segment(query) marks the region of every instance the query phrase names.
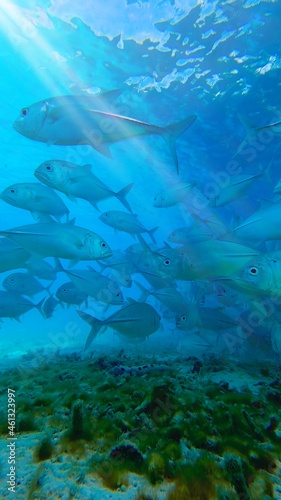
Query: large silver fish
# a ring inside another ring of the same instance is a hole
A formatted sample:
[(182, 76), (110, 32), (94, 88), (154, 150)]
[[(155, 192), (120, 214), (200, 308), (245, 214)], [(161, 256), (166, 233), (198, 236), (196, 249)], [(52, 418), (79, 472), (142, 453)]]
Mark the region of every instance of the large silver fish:
[(232, 276), (233, 283), (229, 282), (230, 286), (237, 285), (243, 291), (255, 296), (268, 296), (272, 298), (281, 298), (281, 251), (272, 251), (274, 252), (269, 252), (253, 259), (245, 265), (245, 266), (236, 276)]
[(99, 152), (110, 157), (109, 145), (128, 138), (148, 134), (156, 134), (161, 135), (169, 146), (175, 165), (178, 171), (178, 161), (175, 146), (175, 141), (196, 119), (196, 115), (191, 115), (184, 120), (170, 125), (166, 128), (154, 125), (132, 118), (117, 114), (106, 93), (99, 96), (66, 96), (47, 98), (22, 109), (20, 115), (14, 123), (15, 130), (29, 139), (49, 144), (64, 145), (90, 145)]
[(281, 239), (281, 229), (280, 220), (281, 202), (262, 201), (260, 208), (247, 218), (233, 230), (233, 234), (238, 238), (245, 241), (250, 241), (261, 242), (271, 240), (277, 240)]
[(102, 259), (112, 255), (112, 253), (107, 243), (97, 234), (87, 229), (77, 226), (72, 223), (63, 224), (55, 222), (51, 223), (40, 223), (22, 226), (3, 231), (0, 231), (0, 234), (9, 238), (30, 251), (43, 257), (51, 256), (68, 259), (76, 261), (83, 260)]
[(168, 248), (163, 251), (163, 258), (159, 269), (175, 279), (182, 280), (208, 279), (218, 277), (225, 277), (237, 272), (248, 262), (254, 257), (260, 254), (260, 252), (247, 246), (238, 243), (221, 240), (211, 240), (176, 248)]
[(129, 339), (140, 338), (144, 338), (152, 334), (158, 330), (160, 326), (160, 317), (156, 310), (149, 304), (132, 301), (129, 305), (124, 307), (104, 320), (100, 320), (88, 314), (81, 311), (77, 311), (80, 317), (91, 325), (91, 329), (85, 345), (85, 350), (88, 349), (94, 339), (102, 327), (111, 328)]
[(97, 203), (110, 197), (116, 197), (130, 212), (131, 209), (126, 197), (133, 185), (132, 183), (123, 188), (119, 191), (113, 191), (100, 180), (91, 170), (91, 165), (86, 165), (80, 166), (73, 163), (61, 160), (48, 160), (37, 167), (34, 173), (35, 177), (45, 184), (66, 194), (72, 201), (76, 201), (77, 197), (88, 201), (94, 208), (98, 209)]
[(46, 213), (54, 216), (59, 219), (63, 214), (68, 216), (69, 212), (68, 209), (61, 199), (55, 192), (54, 190), (39, 183), (17, 183), (8, 187), (0, 194), (0, 198), (4, 201), (9, 204), (29, 211), (33, 214), (42, 213)]

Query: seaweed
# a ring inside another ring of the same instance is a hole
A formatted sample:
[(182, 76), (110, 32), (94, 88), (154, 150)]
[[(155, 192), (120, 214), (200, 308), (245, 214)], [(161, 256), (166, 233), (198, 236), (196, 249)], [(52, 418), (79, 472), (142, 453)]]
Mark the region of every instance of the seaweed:
[(52, 457), (54, 451), (54, 447), (48, 435), (44, 436), (41, 442), (36, 446), (34, 454), (36, 461), (41, 462), (39, 461), (44, 461)]
[(236, 490), (239, 496), (243, 494), (243, 500), (251, 500), (245, 477), (243, 471), (241, 461), (237, 455), (231, 454), (225, 454), (224, 459), (224, 465), (228, 475), (229, 480)]

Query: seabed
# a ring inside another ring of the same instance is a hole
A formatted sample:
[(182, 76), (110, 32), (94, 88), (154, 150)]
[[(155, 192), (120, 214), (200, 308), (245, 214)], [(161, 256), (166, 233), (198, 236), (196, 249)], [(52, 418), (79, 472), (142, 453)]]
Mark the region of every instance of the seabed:
[[(277, 500), (281, 498), (281, 389), (280, 368), (261, 362), (249, 365), (228, 361), (223, 355), (207, 354), (201, 357), (164, 354), (160, 356), (128, 353), (123, 350), (106, 354), (99, 351), (83, 357), (76, 353), (60, 354), (35, 367), (30, 354), (22, 357), (16, 368), (8, 369), (1, 374), (1, 409), (7, 406), (7, 387), (16, 390), (16, 500), (46, 499), (185, 500)], [(1, 443), (1, 498), (10, 498), (6, 477), (8, 470), (7, 459), (7, 413), (2, 410), (0, 419)]]

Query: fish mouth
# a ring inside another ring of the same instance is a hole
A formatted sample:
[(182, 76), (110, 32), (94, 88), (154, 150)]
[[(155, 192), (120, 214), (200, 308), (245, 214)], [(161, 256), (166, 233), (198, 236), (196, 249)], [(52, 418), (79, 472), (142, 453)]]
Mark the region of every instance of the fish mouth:
[(112, 256), (113, 254), (113, 252), (112, 251), (108, 249), (109, 250), (104, 251), (102, 255), (102, 259), (108, 258)]
[(48, 181), (49, 180), (48, 176), (44, 173), (43, 172), (36, 171), (35, 170), (34, 175), (38, 180)]
[(20, 132), (21, 128), (20, 125), (21, 121), (19, 120), (15, 120), (12, 126), (13, 126), (14, 129), (18, 132)]

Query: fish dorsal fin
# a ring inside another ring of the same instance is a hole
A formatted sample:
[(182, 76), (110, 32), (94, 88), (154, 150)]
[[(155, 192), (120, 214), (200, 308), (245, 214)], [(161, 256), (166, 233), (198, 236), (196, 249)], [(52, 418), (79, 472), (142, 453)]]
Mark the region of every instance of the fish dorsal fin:
[(110, 102), (114, 101), (116, 99), (120, 96), (123, 91), (122, 89), (116, 89), (112, 90), (100, 93), (96, 95), (96, 97), (101, 98), (106, 98), (107, 101)]
[(68, 224), (71, 226), (75, 226), (76, 219), (74, 216), (74, 218), (68, 221)]

